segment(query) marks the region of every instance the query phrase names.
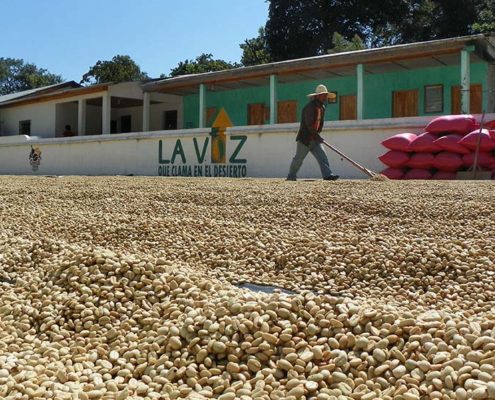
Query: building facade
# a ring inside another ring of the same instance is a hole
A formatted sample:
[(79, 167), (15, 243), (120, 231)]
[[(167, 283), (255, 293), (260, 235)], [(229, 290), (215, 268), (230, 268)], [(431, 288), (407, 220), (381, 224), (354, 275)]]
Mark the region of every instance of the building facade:
[[(323, 83), (337, 95), (336, 101), (328, 105), (323, 136), (361, 164), (377, 170), (383, 168), (377, 158), (383, 151), (380, 142), (391, 134), (408, 131), (419, 134), (429, 121), (439, 115), (452, 114), (488, 114), (487, 119), (495, 119), (495, 35), (475, 35), (465, 37), (327, 55), (223, 71), (142, 82), (112, 83), (83, 87), (73, 82), (0, 97), (0, 173), (17, 174), (79, 174), (102, 175), (120, 174), (174, 176), (284, 177), (292, 154), (301, 111), (317, 84)], [(344, 161), (330, 155), (332, 169), (343, 177), (360, 178), (363, 174)], [(301, 177), (319, 177), (319, 169), (310, 156), (301, 170)], [(34, 165), (28, 159), (33, 151), (41, 153)], [(70, 137), (65, 133), (67, 125), (72, 130)]]

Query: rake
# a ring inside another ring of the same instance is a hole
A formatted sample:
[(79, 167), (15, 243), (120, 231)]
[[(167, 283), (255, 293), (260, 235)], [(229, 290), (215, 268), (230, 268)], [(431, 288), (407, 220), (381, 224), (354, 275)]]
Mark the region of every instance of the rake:
[(361, 165), (346, 155), (341, 151), (324, 140), (323, 139), (322, 143), (338, 154), (349, 162), (354, 166), (374, 180), (387, 180), (389, 179), (385, 176), (377, 173)]

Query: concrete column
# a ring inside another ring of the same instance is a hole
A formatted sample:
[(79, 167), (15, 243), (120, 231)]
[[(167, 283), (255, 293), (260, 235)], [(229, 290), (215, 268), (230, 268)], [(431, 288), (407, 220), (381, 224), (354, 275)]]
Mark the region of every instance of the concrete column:
[(206, 89), (205, 84), (200, 84), (199, 89), (199, 128), (204, 128), (205, 126), (205, 119), (206, 93)]
[(78, 100), (78, 136), (82, 136), (86, 135), (86, 99), (82, 99)]
[(466, 46), (461, 52), (461, 112), (464, 114), (470, 114), (470, 53), (474, 50), (474, 46)]
[(364, 68), (363, 64), (358, 64), (356, 68), (357, 78), (357, 119), (360, 120), (364, 119)]
[(276, 75), (272, 74), (271, 76), (270, 74), (270, 124), (276, 124), (278, 119), (278, 78)]
[(143, 121), (142, 132), (146, 132), (150, 130), (150, 92), (144, 92), (143, 101)]
[(102, 134), (110, 134), (111, 114), (111, 96), (107, 93), (105, 93), (102, 97)]

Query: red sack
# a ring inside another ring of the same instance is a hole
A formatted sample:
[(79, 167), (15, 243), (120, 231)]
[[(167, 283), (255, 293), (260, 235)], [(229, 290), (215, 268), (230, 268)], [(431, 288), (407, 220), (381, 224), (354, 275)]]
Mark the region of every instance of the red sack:
[(440, 171), (438, 171), (434, 173), (432, 179), (437, 180), (455, 180), (456, 178), (456, 172)]
[(409, 160), (409, 156), (407, 153), (393, 150), (392, 150), (379, 157), (378, 157), (380, 161), (386, 165), (386, 166), (396, 168), (400, 168), (406, 165)]
[[(481, 129), (481, 136), (480, 140), (479, 149), (482, 152), (488, 152), (495, 149), (495, 141), (491, 140), (490, 133), (487, 129)], [(474, 130), (462, 138), (458, 143), (472, 150), (475, 150), (477, 145), (478, 139), (479, 134), (480, 136), (479, 130)]]
[(484, 127), (490, 130), (495, 130), (495, 120), (491, 120), (493, 121), (490, 121), (484, 124)]
[(466, 134), (472, 131), (476, 126), (476, 122), (475, 118), (471, 115), (444, 115), (446, 116), (441, 116), (434, 119), (426, 126), (425, 131), (432, 133), (458, 133), (462, 135)]
[(404, 174), (404, 170), (400, 168), (387, 168), (381, 172), (381, 175), (383, 175), (390, 179), (402, 179), (402, 178)]
[(490, 136), (493, 142), (494, 140), (495, 142), (495, 130), (490, 130), (489, 133), (490, 131)]
[(454, 172), (458, 171), (463, 165), (463, 160), (460, 154), (449, 152), (441, 152), (435, 156), (433, 163), (433, 167), (441, 171)]
[(431, 168), (435, 157), (433, 154), (429, 153), (413, 153), (410, 158), (407, 164), (408, 167), (415, 169), (427, 169)]
[(426, 169), (411, 169), (405, 173), (404, 178), (405, 179), (431, 179), (432, 175), (430, 171)]
[(381, 144), (388, 149), (392, 150), (403, 151), (408, 151), (408, 148), (411, 142), (417, 138), (417, 135), (412, 133), (401, 133), (390, 137), (382, 142)]
[(428, 132), (425, 132), (420, 135), (410, 144), (409, 149), (410, 152), (416, 152), (435, 153), (441, 151), (441, 147), (434, 143), (437, 138), (438, 137)]
[(459, 142), (462, 138), (462, 136), (458, 134), (450, 134), (448, 135), (439, 137), (434, 143), (446, 151), (462, 154), (469, 154), (470, 150)]
[[(495, 163), (495, 158), (491, 153), (487, 152), (479, 152), (477, 162), (478, 166), (485, 168), (491, 168)], [(462, 158), (464, 166), (469, 167), (473, 166), (474, 162), (475, 154), (474, 152), (463, 156)]]

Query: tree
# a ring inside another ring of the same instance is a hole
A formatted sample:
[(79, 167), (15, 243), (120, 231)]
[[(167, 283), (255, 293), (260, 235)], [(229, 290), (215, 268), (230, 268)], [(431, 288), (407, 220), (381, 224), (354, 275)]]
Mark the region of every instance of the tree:
[(323, 1), (319, 0), (270, 0), (268, 20), (265, 26), (267, 45), (270, 55), (274, 61), (279, 61), (323, 54), (325, 50), (331, 47), (330, 37), (326, 39), (322, 33), (323, 18), (322, 17), (322, 7)]
[(6, 58), (0, 58), (0, 95), (3, 95), (55, 84), (62, 82), (62, 76), (49, 73), (46, 69), (40, 68), (31, 63), (24, 63), (24, 60), (20, 59)]
[(410, 1), (409, 7), (399, 20), (395, 19), (393, 29), (398, 34), (398, 43), (406, 43), (446, 38), (467, 35), (472, 33), (471, 26), (476, 21), (476, 5), (480, 0), (469, 1), (463, 0), (418, 0), (414, 1)]
[(84, 74), (80, 83), (85, 83), (94, 84), (110, 82), (119, 82), (141, 80), (149, 79), (148, 75), (144, 72), (142, 72), (139, 66), (134, 62), (130, 56), (126, 55), (115, 55), (111, 61), (97, 61), (95, 65), (90, 68), (88, 72)]
[[(172, 77), (182, 75), (194, 74), (224, 70), (240, 67), (240, 64), (236, 63), (231, 63), (221, 60), (217, 60), (213, 59), (213, 55), (209, 54), (203, 53), (194, 60), (187, 60), (187, 59), (183, 62), (179, 62), (178, 66), (171, 70), (170, 75)], [(163, 73), (160, 78), (167, 78)]]
[(467, 35), (476, 32), (485, 32), (495, 29), (495, 0), (316, 0), (268, 0), (270, 3), (268, 20), (266, 24), (266, 40), (269, 53), (274, 61), (278, 61), (324, 54), (335, 46), (332, 33), (337, 32), (347, 40), (356, 36), (361, 38), (366, 47), (377, 47)]
[(476, 22), (471, 26), (473, 33), (482, 33), (495, 32), (495, 0), (482, 0), (478, 5), (476, 11), (477, 13)]
[(333, 48), (328, 51), (330, 53), (334, 53), (352, 51), (365, 49), (366, 48), (361, 38), (356, 34), (350, 41), (344, 38), (343, 36), (336, 32), (334, 32), (333, 37), (332, 44), (333, 42)]
[(266, 36), (264, 27), (260, 27), (258, 33), (258, 37), (250, 39), (246, 39), (244, 43), (239, 45), (243, 51), (243, 54), (241, 58), (241, 64), (245, 66), (249, 66), (263, 64), (271, 62), (271, 58), (267, 47)]

